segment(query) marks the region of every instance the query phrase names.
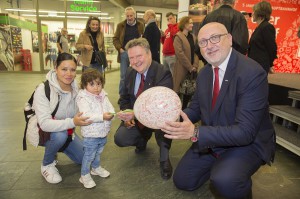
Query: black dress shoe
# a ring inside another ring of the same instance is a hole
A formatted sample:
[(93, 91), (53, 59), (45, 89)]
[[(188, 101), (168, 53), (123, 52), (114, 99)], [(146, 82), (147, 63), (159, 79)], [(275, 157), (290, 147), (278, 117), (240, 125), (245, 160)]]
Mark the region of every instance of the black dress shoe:
[(146, 150), (146, 145), (142, 146), (136, 146), (135, 153), (139, 154), (140, 153)]
[(138, 143), (135, 150), (135, 154), (136, 152), (137, 154), (142, 152), (146, 150), (147, 142), (144, 138), (141, 138)]
[(172, 169), (173, 171), (172, 166), (170, 161), (169, 159), (165, 161), (161, 161), (160, 164), (161, 177), (165, 180), (167, 180), (171, 178), (172, 174)]

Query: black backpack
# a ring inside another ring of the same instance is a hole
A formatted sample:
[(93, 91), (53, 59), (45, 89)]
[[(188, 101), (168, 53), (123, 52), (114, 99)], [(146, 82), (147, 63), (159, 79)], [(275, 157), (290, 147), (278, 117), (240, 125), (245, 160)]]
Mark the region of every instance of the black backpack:
[[(34, 96), (35, 90), (26, 104), (26, 105), (24, 109), (24, 113), (26, 125), (25, 127), (23, 141), (23, 150), (27, 150), (26, 134), (27, 134), (28, 123), (31, 116), (35, 115), (35, 112), (33, 108), (32, 110), (33, 99), (34, 101)], [(45, 94), (48, 100), (50, 101), (50, 87), (49, 82), (47, 79), (44, 83), (45, 89)], [(59, 100), (54, 110), (51, 115), (54, 117), (58, 109), (59, 105)]]

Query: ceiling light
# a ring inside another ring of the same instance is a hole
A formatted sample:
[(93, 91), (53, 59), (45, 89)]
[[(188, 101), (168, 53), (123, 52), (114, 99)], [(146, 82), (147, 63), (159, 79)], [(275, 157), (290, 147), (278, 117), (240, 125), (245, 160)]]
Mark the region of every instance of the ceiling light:
[[(95, 11), (93, 12), (66, 12), (68, 14), (85, 15), (104, 15), (106, 16), (110, 14), (99, 11)], [(43, 10), (39, 10), (39, 13), (49, 13), (47, 14), (52, 15), (54, 13), (62, 14), (65, 13), (65, 12), (61, 11), (44, 10)], [(36, 10), (32, 10), (18, 9), (4, 9), (8, 11), (26, 12), (31, 12), (36, 13)]]

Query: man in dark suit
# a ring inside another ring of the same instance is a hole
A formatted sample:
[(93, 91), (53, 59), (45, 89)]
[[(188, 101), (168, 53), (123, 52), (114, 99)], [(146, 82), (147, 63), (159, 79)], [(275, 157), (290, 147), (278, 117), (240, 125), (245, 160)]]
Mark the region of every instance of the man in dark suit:
[(159, 29), (156, 23), (156, 15), (154, 11), (152, 10), (147, 10), (144, 15), (143, 18), (146, 24), (145, 31), (143, 35), (144, 38), (146, 38), (150, 45), (151, 55), (152, 53), (152, 59), (157, 62), (160, 63), (160, 42), (161, 34)]
[[(152, 58), (149, 44), (145, 38), (140, 38), (131, 40), (127, 43), (126, 48), (131, 66), (127, 70), (125, 78), (125, 94), (121, 95), (120, 100), (120, 110), (133, 109), (137, 96), (143, 91), (156, 86), (163, 86), (172, 89), (173, 87), (172, 75), (168, 67), (162, 65), (152, 60)], [(150, 129), (142, 125), (136, 120), (134, 118), (134, 113), (132, 112), (121, 111), (118, 115), (118, 117), (123, 120), (115, 135), (114, 140), (116, 144), (121, 147), (136, 146), (135, 152), (140, 153), (146, 149), (147, 142), (151, 137), (153, 132), (155, 132), (155, 136), (157, 143), (160, 148), (160, 161), (161, 175), (163, 179), (169, 179), (172, 175), (172, 167), (169, 158), (169, 150), (171, 146), (171, 140), (164, 137), (164, 133), (160, 130), (156, 130)], [(143, 89), (140, 89), (141, 82), (143, 82)]]
[[(189, 107), (180, 114), (184, 122), (167, 122), (161, 129), (166, 133), (165, 137), (172, 139), (191, 139), (193, 144), (180, 161), (174, 173), (173, 179), (177, 188), (191, 191), (198, 188), (210, 179), (212, 185), (218, 193), (225, 198), (246, 198), (251, 195), (251, 188), (252, 184), (251, 177), (265, 162), (269, 164), (273, 161), (275, 149), (275, 133), (269, 116), (268, 103), (268, 90), (267, 75), (259, 64), (243, 55), (232, 48), (232, 37), (227, 31), (224, 25), (216, 22), (212, 22), (202, 27), (199, 32), (198, 39), (201, 53), (208, 63), (198, 74), (196, 91)], [(197, 127), (193, 124), (199, 121), (201, 119), (201, 126)]]

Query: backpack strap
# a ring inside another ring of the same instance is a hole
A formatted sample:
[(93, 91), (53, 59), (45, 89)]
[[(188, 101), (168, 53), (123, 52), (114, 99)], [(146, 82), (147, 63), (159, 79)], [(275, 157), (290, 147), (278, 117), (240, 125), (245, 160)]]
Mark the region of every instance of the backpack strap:
[[(45, 94), (47, 98), (49, 101), (50, 103), (50, 90), (51, 92), (49, 82), (47, 79), (44, 83), (45, 89)], [(53, 116), (51, 117), (54, 117), (58, 109), (59, 105), (59, 99), (58, 102), (54, 110), (51, 115)]]

